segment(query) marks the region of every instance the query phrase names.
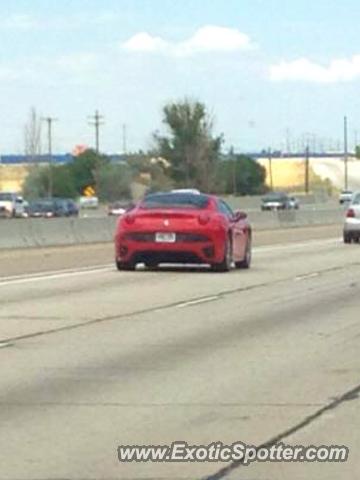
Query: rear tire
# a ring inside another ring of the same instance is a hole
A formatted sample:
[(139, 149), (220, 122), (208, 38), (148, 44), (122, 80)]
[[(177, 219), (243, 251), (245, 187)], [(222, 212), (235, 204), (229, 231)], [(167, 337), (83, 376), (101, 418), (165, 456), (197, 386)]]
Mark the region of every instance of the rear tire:
[(229, 239), (227, 239), (225, 243), (224, 250), (224, 257), (222, 261), (223, 262), (213, 264), (211, 265), (211, 269), (216, 272), (228, 272), (231, 270), (233, 258), (232, 251), (232, 247), (231, 243)]
[(343, 237), (344, 243), (346, 244), (350, 244), (352, 241), (352, 235), (350, 233), (344, 232)]
[(126, 262), (116, 261), (116, 264), (117, 270), (122, 271), (134, 271), (136, 266), (136, 265), (131, 262)]
[(250, 237), (249, 236), (246, 247), (245, 256), (243, 260), (239, 262), (235, 262), (235, 267), (238, 269), (249, 269), (251, 265), (252, 255), (252, 241)]

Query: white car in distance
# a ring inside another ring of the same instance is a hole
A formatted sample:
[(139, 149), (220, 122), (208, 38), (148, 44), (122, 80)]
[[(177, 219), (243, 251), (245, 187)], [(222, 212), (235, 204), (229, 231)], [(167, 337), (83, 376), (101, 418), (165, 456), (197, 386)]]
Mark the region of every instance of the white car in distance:
[(353, 195), (352, 200), (350, 204), (347, 209), (346, 214), (344, 226), (343, 236), (344, 242), (348, 244), (352, 242), (359, 243), (360, 237), (360, 192), (358, 192)]
[(26, 203), (23, 198), (16, 193), (12, 192), (0, 192), (0, 218), (22, 218), (26, 216), (26, 208), (25, 210)]
[(98, 197), (94, 196), (81, 196), (79, 200), (79, 204), (81, 209), (98, 209), (99, 207), (99, 201)]
[(340, 193), (339, 200), (340, 205), (347, 204), (351, 202), (353, 196), (353, 192), (349, 190), (344, 190)]

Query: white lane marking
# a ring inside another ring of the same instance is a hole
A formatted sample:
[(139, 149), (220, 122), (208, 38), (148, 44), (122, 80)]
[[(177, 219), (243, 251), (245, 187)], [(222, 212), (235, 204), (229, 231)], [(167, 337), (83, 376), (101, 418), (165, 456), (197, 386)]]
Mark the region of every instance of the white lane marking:
[(309, 274), (295, 277), (294, 280), (295, 281), (301, 281), (310, 279), (319, 277), (320, 276), (320, 272), (316, 272)]
[[(0, 288), (5, 286), (14, 285), (51, 280), (55, 280), (70, 277), (91, 274), (101, 273), (113, 270), (113, 264), (107, 264), (105, 265), (83, 267), (76, 269), (68, 269), (52, 271), (34, 274), (27, 274), (15, 276), (4, 277), (0, 277)], [(324, 246), (330, 244), (335, 244), (340, 243), (340, 238), (331, 238), (333, 239), (319, 240), (313, 240), (305, 242), (282, 244), (270, 246), (256, 247), (253, 249), (254, 253), (269, 253), (281, 250), (288, 250), (318, 246)]]
[(275, 251), (280, 250), (290, 250), (294, 249), (321, 246), (326, 246), (332, 244), (338, 244), (342, 243), (342, 239), (338, 238), (332, 238), (324, 240), (313, 240), (305, 242), (281, 244), (270, 246), (265, 246), (257, 247), (252, 250), (255, 252), (262, 253), (266, 253)]
[(177, 305), (176, 308), (184, 308), (201, 304), (218, 300), (220, 299), (220, 296), (218, 295), (214, 296), (211, 296), (195, 300), (182, 303)]
[(82, 268), (75, 270), (76, 269), (71, 270), (55, 271), (38, 274), (20, 276), (0, 277), (0, 287), (11, 285), (16, 285), (36, 282), (48, 280), (60, 279), (75, 276), (94, 274), (113, 270), (112, 265), (105, 265), (103, 266), (86, 267)]
[(13, 343), (7, 342), (0, 342), (0, 349), (10, 347), (14, 345)]

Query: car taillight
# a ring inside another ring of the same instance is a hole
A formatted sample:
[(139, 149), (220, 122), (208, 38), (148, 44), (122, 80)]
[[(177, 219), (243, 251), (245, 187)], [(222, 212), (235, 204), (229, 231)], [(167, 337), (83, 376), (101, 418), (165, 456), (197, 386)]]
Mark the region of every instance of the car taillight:
[(199, 215), (198, 220), (201, 225), (206, 225), (210, 220), (210, 216), (208, 214), (204, 213), (203, 213)]
[(135, 220), (135, 216), (133, 215), (126, 215), (125, 218), (125, 222), (128, 224), (134, 224)]
[(346, 213), (347, 218), (354, 218), (356, 216), (355, 213), (354, 209), (348, 209), (347, 214)]

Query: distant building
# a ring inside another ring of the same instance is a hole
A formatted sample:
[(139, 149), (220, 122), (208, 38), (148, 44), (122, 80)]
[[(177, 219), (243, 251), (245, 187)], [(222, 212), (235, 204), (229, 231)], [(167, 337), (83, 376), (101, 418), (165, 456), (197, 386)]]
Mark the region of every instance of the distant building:
[[(7, 154), (9, 155), (0, 155), (0, 165), (26, 165), (41, 164), (45, 164), (49, 162), (49, 155), (42, 155), (37, 157), (36, 160), (32, 159), (25, 155)], [(52, 157), (52, 162), (55, 164), (67, 164), (73, 162), (74, 156), (78, 156), (86, 150), (80, 151), (81, 146), (76, 147), (76, 152), (64, 154), (54, 154)], [(107, 156), (111, 162), (118, 163), (126, 163), (126, 155), (114, 154), (108, 154)]]
[[(30, 161), (28, 155), (20, 155), (11, 154), (7, 155), (0, 155), (0, 164), (5, 165), (28, 165), (35, 164), (48, 163), (49, 159), (48, 155), (42, 155), (37, 157), (35, 161), (32, 158)], [(73, 156), (70, 154), (59, 154), (51, 156), (53, 163), (58, 164), (65, 164), (69, 163), (73, 160)]]

